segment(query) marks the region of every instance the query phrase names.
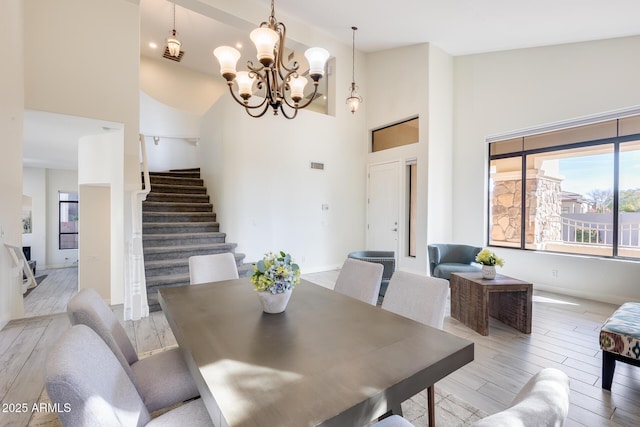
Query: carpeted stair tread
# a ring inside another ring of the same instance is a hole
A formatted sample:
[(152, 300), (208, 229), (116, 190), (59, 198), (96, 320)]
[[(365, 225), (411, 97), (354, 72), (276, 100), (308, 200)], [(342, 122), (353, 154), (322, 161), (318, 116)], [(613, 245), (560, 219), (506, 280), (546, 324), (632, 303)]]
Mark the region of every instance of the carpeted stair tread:
[(196, 186), (203, 187), (203, 181), (201, 178), (174, 176), (154, 175), (150, 175), (150, 182), (152, 187), (157, 184), (173, 185), (180, 186)]
[(142, 203), (153, 202), (170, 202), (193, 203), (210, 203), (210, 198), (208, 194), (189, 194), (171, 193), (167, 193), (156, 191), (151, 191), (147, 196), (147, 200)]
[(154, 234), (147, 234), (143, 235), (143, 243), (145, 248), (150, 248), (158, 246), (184, 246), (208, 244), (220, 243), (224, 243), (226, 238), (226, 233), (218, 232), (204, 232), (200, 233), (192, 233)]
[(143, 204), (143, 213), (146, 212), (213, 212), (213, 206), (211, 203), (191, 202), (168, 202), (146, 201)]
[(143, 223), (143, 233), (147, 233), (154, 234), (152, 233), (167, 234), (172, 232), (179, 233), (208, 232), (215, 232), (219, 231), (219, 222), (204, 222), (184, 223), (176, 222), (174, 223), (168, 222), (166, 223)]
[(182, 246), (170, 246), (145, 248), (144, 253), (145, 260), (149, 262), (160, 260), (167, 260), (179, 258), (188, 258), (192, 256), (214, 254), (228, 252), (233, 252), (238, 245), (234, 243), (214, 243), (216, 244), (204, 245)]
[(147, 223), (174, 223), (197, 222), (216, 222), (216, 213), (210, 212), (158, 212), (152, 211), (150, 212), (143, 212), (143, 220)]
[(147, 288), (171, 286), (171, 285), (178, 286), (190, 283), (190, 278), (188, 273), (186, 274), (162, 275), (156, 276), (152, 276), (147, 279)]
[(206, 194), (206, 188), (201, 186), (187, 185), (158, 184), (151, 183), (151, 192), (171, 193), (202, 194)]

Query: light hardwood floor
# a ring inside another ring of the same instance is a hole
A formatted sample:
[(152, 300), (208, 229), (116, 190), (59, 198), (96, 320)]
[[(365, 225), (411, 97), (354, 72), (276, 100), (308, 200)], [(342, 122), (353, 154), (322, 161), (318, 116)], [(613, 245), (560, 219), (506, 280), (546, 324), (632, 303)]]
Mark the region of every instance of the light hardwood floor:
[[(601, 357), (598, 345), (598, 332), (602, 323), (617, 307), (613, 305), (534, 290), (533, 330), (531, 335), (523, 334), (491, 318), (489, 336), (483, 337), (446, 315), (444, 330), (475, 342), (475, 361), (436, 384), (438, 404), (438, 425), (465, 425), (485, 414), (505, 409), (517, 392), (534, 373), (545, 367), (555, 367), (567, 373), (571, 379), (571, 406), (566, 426), (640, 426), (640, 369), (621, 363), (617, 366), (611, 393), (601, 389)], [(65, 314), (50, 314), (63, 309), (77, 286), (76, 270), (62, 271), (51, 270), (42, 285), (55, 285), (56, 289), (36, 288), (24, 303), (34, 317), (11, 321), (0, 333), (0, 404), (26, 403), (30, 409), (27, 413), (11, 412), (0, 413), (0, 426), (46, 425), (47, 421), (30, 410), (40, 397), (43, 387), (44, 362), (48, 349), (69, 325)], [(138, 322), (122, 322), (139, 354), (152, 353), (177, 344), (162, 313), (158, 312)], [(417, 427), (427, 425), (424, 413), (424, 396), (418, 396), (402, 406), (406, 415)], [(307, 280), (332, 288), (338, 271), (304, 275)], [(113, 310), (121, 317), (123, 308), (117, 305)]]

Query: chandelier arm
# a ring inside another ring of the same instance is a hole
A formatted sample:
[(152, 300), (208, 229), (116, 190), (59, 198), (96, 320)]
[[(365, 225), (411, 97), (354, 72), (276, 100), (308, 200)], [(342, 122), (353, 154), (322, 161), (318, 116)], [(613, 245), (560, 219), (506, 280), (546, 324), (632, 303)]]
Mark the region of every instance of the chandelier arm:
[[(283, 116), (287, 119), (293, 119), (297, 116), (298, 112), (298, 108), (292, 107), (293, 111), (293, 115), (289, 116), (284, 108), (284, 106), (282, 103), (280, 106), (280, 110)], [(291, 107), (287, 102), (286, 104)]]
[(281, 71), (281, 69), (285, 70), (289, 74), (298, 71), (299, 67), (299, 63), (296, 61), (293, 62), (290, 69), (283, 61), (284, 55), (284, 46), (286, 38), (286, 26), (282, 23), (277, 23), (280, 36), (278, 50), (277, 54), (278, 58), (279, 67), (277, 67), (281, 78), (283, 78)]
[[(269, 108), (269, 104), (268, 104), (266, 105), (265, 105), (263, 110), (259, 113), (255, 115), (251, 113), (251, 110), (245, 106), (245, 110), (249, 116), (253, 117), (254, 118), (259, 118), (263, 116), (268, 110)], [(264, 104), (264, 103), (265, 102), (261, 103)], [(258, 108), (256, 107), (255, 107), (253, 108)]]
[(315, 99), (318, 89), (318, 84), (314, 83), (314, 91), (310, 98), (309, 99), (305, 104), (296, 106), (294, 105), (289, 104), (289, 103), (286, 98), (283, 98), (286, 104), (297, 111), (299, 109), (303, 109), (310, 105)]
[(249, 105), (245, 103), (242, 99), (237, 96), (233, 90), (232, 84), (228, 84), (229, 89), (233, 99), (239, 104), (247, 109), (254, 109), (259, 108), (265, 104), (268, 98), (264, 98), (264, 100), (258, 104), (256, 105)]

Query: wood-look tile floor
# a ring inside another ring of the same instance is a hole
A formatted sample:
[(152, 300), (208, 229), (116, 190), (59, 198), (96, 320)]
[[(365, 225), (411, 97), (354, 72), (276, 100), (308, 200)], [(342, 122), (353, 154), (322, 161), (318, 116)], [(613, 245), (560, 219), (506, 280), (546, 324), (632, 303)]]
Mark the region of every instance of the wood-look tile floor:
[[(517, 392), (534, 373), (545, 367), (555, 367), (567, 373), (571, 379), (571, 405), (566, 426), (640, 426), (640, 368), (618, 363), (611, 392), (601, 390), (601, 356), (598, 344), (598, 332), (602, 323), (617, 307), (613, 305), (546, 292), (534, 291), (533, 330), (531, 335), (523, 334), (491, 318), (489, 336), (481, 336), (447, 315), (444, 330), (475, 342), (475, 361), (436, 384), (438, 407), (437, 424), (446, 426), (467, 425), (477, 418), (506, 408)], [(66, 315), (61, 313), (77, 287), (77, 269), (47, 270), (48, 277), (25, 300), (25, 312), (32, 317), (12, 321), (0, 331), (0, 426), (51, 426), (57, 424), (55, 419), (33, 410), (43, 392), (44, 362), (48, 349), (69, 326)], [(177, 344), (162, 313), (158, 312), (140, 321), (122, 321), (139, 354), (149, 354)], [(416, 426), (427, 426), (424, 411), (425, 397), (419, 395), (402, 405), (406, 415)], [(338, 271), (304, 275), (306, 279), (332, 289)], [(27, 412), (3, 410), (16, 403), (26, 404)], [(122, 306), (114, 306), (114, 311), (122, 318)]]

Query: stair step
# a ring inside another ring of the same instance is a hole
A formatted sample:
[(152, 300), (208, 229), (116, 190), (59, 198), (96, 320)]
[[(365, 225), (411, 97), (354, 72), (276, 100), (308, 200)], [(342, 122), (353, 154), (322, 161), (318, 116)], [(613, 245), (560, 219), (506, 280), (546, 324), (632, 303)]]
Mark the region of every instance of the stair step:
[(148, 212), (213, 212), (213, 205), (210, 203), (201, 203), (189, 202), (185, 203), (181, 202), (164, 202), (144, 201), (142, 205), (143, 209), (143, 213)]
[(143, 212), (143, 221), (145, 224), (158, 223), (167, 223), (200, 222), (216, 222), (216, 214), (212, 212), (155, 212)]
[[(152, 277), (189, 274), (188, 256), (187, 258), (183, 258), (164, 260), (153, 260), (149, 261), (145, 260), (145, 275), (149, 281)], [(242, 265), (242, 260), (244, 259), (245, 255), (241, 253), (234, 253), (236, 263)]]
[(210, 199), (208, 194), (191, 194), (169, 193), (165, 193), (158, 191), (153, 191), (148, 194), (145, 202), (165, 202), (188, 203), (209, 203)]
[(158, 247), (144, 248), (144, 257), (145, 261), (167, 260), (179, 258), (188, 258), (192, 256), (201, 255), (215, 254), (235, 251), (237, 244), (233, 243), (217, 243), (219, 244), (184, 246), (178, 246)]
[(200, 186), (179, 185), (163, 184), (151, 184), (151, 192), (171, 193), (194, 194), (206, 194), (206, 187)]
[(175, 286), (186, 285), (190, 284), (190, 278), (188, 273), (186, 274), (179, 274), (159, 276), (152, 276), (147, 279), (147, 288), (155, 288), (169, 286)]
[(157, 184), (162, 184), (184, 186), (203, 186), (204, 184), (203, 180), (199, 178), (177, 176), (155, 175), (150, 175), (150, 182), (152, 187)]
[[(150, 176), (168, 176), (181, 177), (196, 178), (200, 178), (200, 168), (194, 168), (190, 169), (180, 169), (164, 171), (149, 171)], [(140, 174), (143, 175), (143, 173)]]
[(143, 234), (170, 234), (177, 233), (179, 234), (205, 232), (203, 233), (218, 232), (219, 230), (219, 223), (217, 222), (178, 223), (143, 223)]
[(200, 233), (196, 233), (152, 234), (143, 234), (143, 242), (144, 248), (175, 246), (205, 245), (217, 243), (224, 243), (226, 238), (226, 234), (221, 232), (204, 232)]

